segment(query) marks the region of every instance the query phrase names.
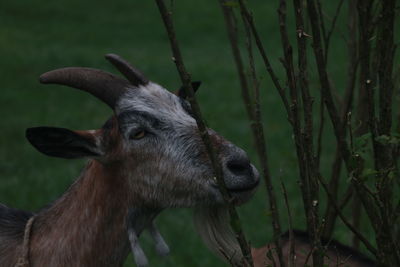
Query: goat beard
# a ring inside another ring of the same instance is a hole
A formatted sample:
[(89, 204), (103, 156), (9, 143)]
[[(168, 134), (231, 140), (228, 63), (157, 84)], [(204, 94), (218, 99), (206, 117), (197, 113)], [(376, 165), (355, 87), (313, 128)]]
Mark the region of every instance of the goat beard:
[(204, 207), (199, 207), (195, 209), (194, 216), (194, 223), (197, 231), (208, 248), (220, 257), (229, 263), (234, 266), (242, 266), (242, 253), (240, 247), (233, 231), (230, 225), (230, 218), (228, 212), (228, 207), (221, 205), (220, 206)]

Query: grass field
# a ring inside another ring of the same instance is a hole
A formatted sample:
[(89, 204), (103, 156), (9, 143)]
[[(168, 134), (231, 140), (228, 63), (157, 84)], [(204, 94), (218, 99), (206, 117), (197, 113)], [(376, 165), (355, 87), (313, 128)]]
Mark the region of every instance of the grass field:
[[(51, 69), (68, 66), (82, 66), (98, 68), (115, 72), (102, 56), (107, 53), (117, 53), (129, 60), (146, 74), (148, 78), (161, 84), (172, 91), (181, 85), (171, 57), (170, 47), (154, 1), (117, 0), (113, 1), (45, 0), (19, 0), (0, 3), (0, 85), (1, 89), (0, 106), (2, 121), (0, 136), (0, 202), (20, 209), (37, 210), (58, 197), (66, 190), (85, 164), (85, 160), (67, 160), (45, 157), (29, 145), (24, 136), (25, 129), (34, 126), (55, 126), (73, 129), (93, 129), (101, 126), (112, 112), (106, 106), (87, 94), (64, 87), (39, 85), (38, 75)], [(223, 20), (217, 1), (174, 1), (174, 14), (178, 35), (186, 64), (194, 79), (203, 81), (198, 97), (209, 126), (246, 150), (254, 162), (257, 161), (249, 127), (241, 100), (239, 86), (224, 28)], [(262, 94), (263, 112), (272, 176), (278, 185), (280, 176), (288, 189), (295, 227), (304, 229), (304, 216), (297, 185), (297, 167), (291, 131), (278, 96), (264, 70), (260, 67), (262, 80)], [(142, 238), (152, 266), (223, 266), (222, 262), (210, 253), (201, 242), (192, 225), (191, 210), (167, 210), (156, 220), (172, 251), (169, 257), (161, 259), (155, 255), (147, 236)], [(264, 187), (261, 186), (253, 200), (240, 208), (246, 233), (253, 245), (258, 246), (271, 239), (270, 219)], [(260, 30), (275, 68), (283, 80), (282, 69), (278, 59), (281, 55), (275, 1), (252, 1)], [(330, 70), (338, 88), (342, 87), (346, 55), (342, 52), (343, 45), (340, 34), (336, 34), (331, 52), (335, 61)], [(322, 163), (328, 173), (329, 162), (333, 151), (328, 126), (324, 155), (328, 155)], [(287, 229), (287, 220), (280, 191), (277, 190), (284, 228)], [(345, 232), (338, 230), (336, 236), (343, 241), (347, 241)], [(126, 266), (134, 266), (132, 259), (128, 259)], [(311, 69), (311, 77), (317, 74)], [(339, 29), (345, 23), (339, 22)], [(317, 88), (312, 88), (317, 96)]]

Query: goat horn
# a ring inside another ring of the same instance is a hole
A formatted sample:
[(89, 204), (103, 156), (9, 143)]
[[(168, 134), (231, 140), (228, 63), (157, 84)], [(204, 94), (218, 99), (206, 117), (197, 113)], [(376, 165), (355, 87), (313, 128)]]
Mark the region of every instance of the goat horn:
[(89, 68), (75, 67), (69, 67), (46, 72), (40, 76), (40, 82), (44, 84), (56, 84), (65, 85), (88, 92), (94, 96), (101, 100), (114, 109), (117, 102), (121, 95), (125, 93), (127, 89), (130, 85), (129, 82), (110, 73), (101, 70)]
[(119, 56), (115, 54), (108, 54), (104, 57), (117, 68), (131, 83), (133, 85), (137, 87), (142, 85), (146, 85), (150, 82), (149, 81), (142, 73), (142, 72), (135, 68), (128, 62)]

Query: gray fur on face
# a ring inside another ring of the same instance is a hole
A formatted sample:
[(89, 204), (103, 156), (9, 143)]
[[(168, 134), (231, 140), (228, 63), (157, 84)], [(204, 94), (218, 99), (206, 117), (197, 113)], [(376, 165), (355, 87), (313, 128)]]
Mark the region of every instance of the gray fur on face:
[[(205, 154), (205, 150), (194, 119), (184, 108), (184, 100), (169, 92), (154, 82), (145, 87), (141, 87), (130, 90), (122, 97), (117, 106), (116, 111), (121, 133), (124, 138), (124, 148), (128, 153), (132, 153), (132, 157), (141, 162), (135, 171), (141, 174), (135, 176), (137, 184), (137, 177), (141, 177), (142, 182), (150, 191), (146, 191), (148, 199), (157, 203), (153, 203), (165, 207), (189, 207), (204, 202), (208, 199), (213, 202), (220, 198), (219, 193), (213, 186), (213, 171)], [(146, 136), (139, 140), (133, 140), (129, 137), (138, 131), (146, 131)]]
[[(222, 203), (222, 197), (216, 188), (210, 163), (204, 157), (205, 152), (202, 141), (197, 131), (195, 119), (189, 115), (188, 104), (157, 84), (151, 83), (147, 86), (130, 90), (119, 102), (116, 110), (121, 132), (125, 139), (125, 150), (138, 152), (133, 157), (142, 162), (137, 170), (141, 174), (135, 176), (137, 185), (137, 177), (141, 177), (145, 185), (150, 191), (146, 191), (147, 198), (153, 199), (155, 205), (165, 207), (171, 206), (188, 207), (200, 204), (201, 207), (197, 209), (195, 219), (198, 231), (207, 245), (218, 254), (230, 261), (237, 263), (241, 258), (241, 253), (233, 233), (229, 227), (229, 222), (225, 207), (215, 206), (215, 203)], [(152, 223), (148, 228), (156, 244), (156, 248), (159, 254), (165, 254), (169, 252), (169, 248)], [(226, 153), (222, 150), (221, 160), (225, 162), (229, 159), (239, 154), (241, 158), (247, 158), (244, 151), (224, 140)], [(133, 252), (138, 264), (144, 264), (145, 256), (132, 229), (130, 235)], [(238, 203), (246, 202), (255, 191), (249, 191), (234, 195)], [(147, 136), (141, 140), (130, 140), (129, 136), (139, 130), (147, 131)], [(258, 171), (250, 164), (249, 169), (254, 179), (258, 180)], [(233, 179), (230, 184), (234, 186), (244, 182)], [(230, 172), (224, 164), (224, 172)], [(211, 129), (210, 135), (217, 135)], [(208, 203), (212, 207), (207, 209)]]

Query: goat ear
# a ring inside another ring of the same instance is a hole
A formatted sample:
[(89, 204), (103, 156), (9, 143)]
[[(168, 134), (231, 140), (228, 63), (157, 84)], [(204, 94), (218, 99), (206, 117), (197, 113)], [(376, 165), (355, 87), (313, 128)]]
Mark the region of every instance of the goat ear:
[(36, 127), (26, 129), (26, 137), (33, 146), (39, 151), (49, 156), (65, 158), (69, 159), (76, 158), (101, 156), (102, 152), (96, 143), (96, 136), (94, 131), (72, 131), (64, 128), (46, 127)]
[[(178, 90), (177, 95), (182, 98), (185, 99), (187, 98), (187, 96), (183, 86), (180, 86), (182, 87)], [(200, 87), (201, 83), (200, 81), (195, 81), (191, 83), (193, 89), (195, 94), (199, 87)]]

